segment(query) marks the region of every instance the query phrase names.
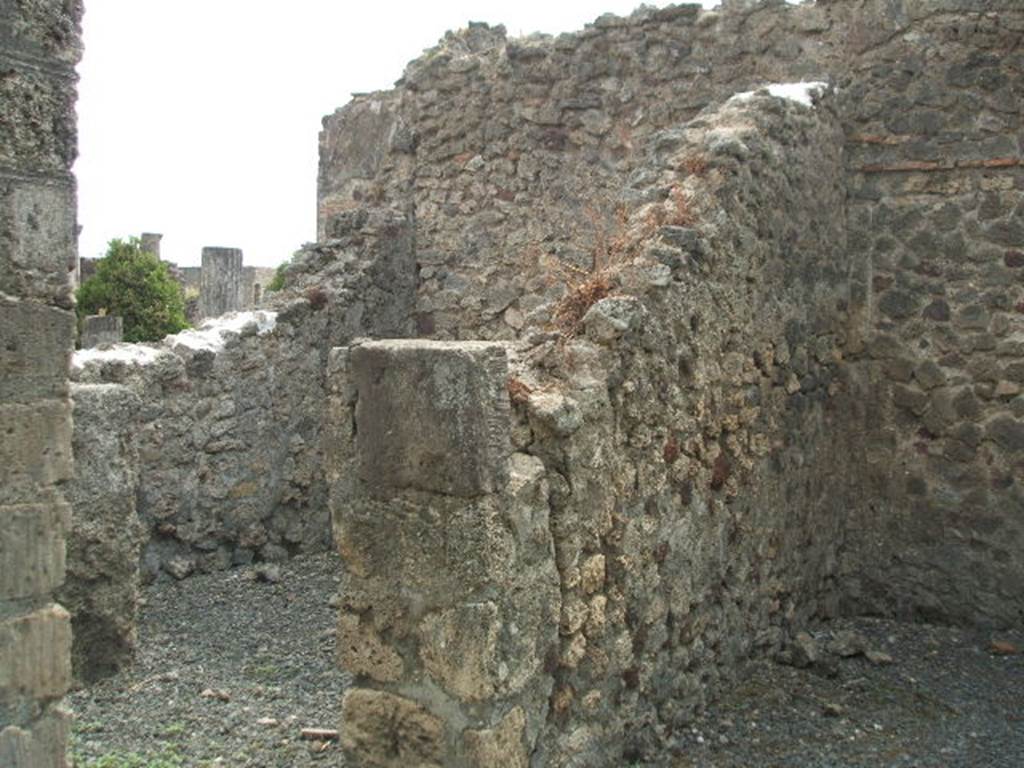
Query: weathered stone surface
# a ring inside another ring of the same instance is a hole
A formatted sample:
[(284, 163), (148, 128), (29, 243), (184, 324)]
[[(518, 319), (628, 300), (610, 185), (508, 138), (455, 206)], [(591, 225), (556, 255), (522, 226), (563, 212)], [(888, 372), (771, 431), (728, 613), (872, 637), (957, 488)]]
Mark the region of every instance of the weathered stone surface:
[(68, 358), (73, 344), (73, 303), (68, 276), (76, 257), (75, 187), (70, 168), (75, 156), (75, 66), (81, 53), (79, 30), (81, 3), (43, 0), (39, 2), (5, 3), (0, 8), (0, 210), (0, 618), (0, 764), (14, 768), (64, 768), (68, 733), (66, 718), (57, 708), (68, 682), (70, 634), (67, 614), (57, 606), (44, 607), (63, 573), (68, 510), (61, 497), (60, 484), (70, 476), (71, 434), (67, 389)]
[(72, 615), (72, 668), (77, 681), (88, 683), (112, 674), (130, 661), (135, 647), (140, 576), (139, 563), (146, 532), (136, 512), (138, 462), (133, 429), (141, 404), (137, 395), (124, 385), (76, 385), (72, 386), (74, 431), (73, 442), (75, 457), (74, 477), (65, 490), (73, 511), (73, 527), (67, 543), (67, 580), (56, 596)]
[(80, 339), (80, 348), (87, 349), (122, 342), (123, 334), (123, 321), (121, 317), (106, 315), (91, 315), (83, 318)]
[(67, 690), (70, 680), (70, 653), (71, 631), (69, 614), (60, 606), (52, 605), (23, 616), (4, 619), (0, 624), (0, 705), (11, 706), (35, 700), (43, 702), (61, 698)]
[(202, 251), (202, 262), (200, 296), (200, 311), (203, 318), (214, 318), (227, 313), (240, 311), (248, 304), (243, 293), (244, 286), (243, 273), (243, 252), (236, 248), (204, 247)]
[(8, 768), (66, 768), (67, 764), (64, 753), (70, 731), (70, 717), (62, 711), (50, 708), (44, 716), (38, 719), (26, 728), (10, 725), (0, 730), (0, 764)]
[(36, 504), (0, 506), (0, 599), (15, 599), (44, 596), (50, 593), (65, 580), (65, 538), (70, 528), (71, 508), (65, 502), (54, 501), (48, 504)]
[(0, 503), (23, 503), (37, 500), (47, 488), (70, 477), (72, 460), (70, 441), (71, 430), (70, 409), (66, 400), (41, 400), (31, 404), (0, 404), (0, 432), (5, 438), (0, 444), (0, 465), (5, 467), (5, 482), (0, 487)]
[(524, 744), (524, 732), (526, 724), (526, 718), (521, 708), (515, 707), (494, 728), (481, 730), (468, 730), (463, 736), (466, 755), (472, 765), (481, 766), (501, 766), (505, 768), (526, 768), (529, 764), (529, 757)]
[(127, 384), (142, 400), (135, 428), (139, 467), (138, 513), (146, 529), (143, 578), (187, 575), (259, 560), (279, 560), (295, 553), (324, 550), (331, 540), (320, 439), (325, 407), (324, 370), (328, 347), (361, 336), (406, 336), (411, 330), (412, 291), (415, 268), (408, 218), (394, 212), (377, 212), (350, 220), (351, 229), (333, 240), (299, 251), (289, 268), (286, 289), (272, 294), (266, 311), (231, 314), (155, 344), (123, 344), (104, 350), (83, 350), (74, 355), (72, 378), (83, 383)]
[(374, 496), (384, 496), (406, 488), (469, 497), (499, 490), (507, 479), (507, 459), (512, 449), (509, 437), (509, 407), (505, 386), (508, 377), (505, 346), (499, 344), (396, 341), (365, 342), (350, 350), (350, 362), (359, 395), (354, 412), (360, 479)]
[(13, 299), (0, 295), (0, 397), (6, 402), (30, 402), (38, 399), (64, 397), (67, 392), (67, 366), (72, 347), (72, 337), (74, 326), (74, 315), (69, 311), (32, 301)]
[(420, 624), (420, 655), (424, 669), (441, 687), (464, 701), (486, 700), (494, 695), (502, 681), (499, 668), (498, 635), (502, 631), (497, 604), (487, 601), (479, 603), (462, 605), (427, 616)]
[(403, 671), (403, 662), (398, 653), (382, 641), (370, 621), (363, 621), (359, 615), (341, 612), (338, 619), (337, 638), (338, 661), (342, 667), (354, 674), (364, 675), (378, 682), (394, 682), (401, 678)]
[(383, 692), (357, 688), (346, 691), (342, 704), (342, 715), (345, 725), (342, 731), (341, 744), (352, 764), (374, 768), (403, 768), (407, 766), (440, 767), (443, 763), (445, 733), (441, 719), (429, 713), (425, 708), (406, 698)]

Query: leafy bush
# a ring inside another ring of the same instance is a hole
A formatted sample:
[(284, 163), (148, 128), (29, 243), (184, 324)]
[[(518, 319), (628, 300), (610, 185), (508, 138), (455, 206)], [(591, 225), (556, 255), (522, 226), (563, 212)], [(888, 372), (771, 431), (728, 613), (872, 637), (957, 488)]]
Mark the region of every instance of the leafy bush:
[(184, 310), (184, 298), (181, 286), (171, 275), (168, 266), (153, 254), (142, 250), (141, 241), (134, 237), (124, 241), (115, 239), (110, 242), (106, 256), (97, 262), (95, 274), (83, 283), (76, 294), (79, 318), (92, 314), (108, 314), (122, 317), (125, 342), (155, 341), (189, 327)]
[(287, 260), (278, 266), (273, 277), (268, 283), (266, 287), (266, 292), (279, 291), (284, 287), (287, 270), (291, 260)]

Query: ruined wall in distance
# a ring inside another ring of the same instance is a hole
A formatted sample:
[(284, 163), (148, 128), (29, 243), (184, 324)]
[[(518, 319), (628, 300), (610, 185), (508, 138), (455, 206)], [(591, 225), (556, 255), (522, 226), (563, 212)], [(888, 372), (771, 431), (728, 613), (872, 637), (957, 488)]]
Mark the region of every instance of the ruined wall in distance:
[[(138, 514), (147, 530), (142, 573), (148, 579), (167, 572), (181, 579), (194, 571), (221, 569), (256, 559), (278, 560), (298, 552), (323, 551), (331, 542), (320, 441), (324, 412), (324, 373), (328, 348), (359, 336), (399, 336), (408, 334), (414, 271), (410, 238), (404, 217), (383, 214), (363, 220), (296, 258), (290, 287), (273, 296), (275, 310), (228, 315), (154, 344), (120, 344), (106, 350), (82, 350), (75, 355), (73, 377), (81, 383), (123, 383), (142, 400), (134, 431), (139, 467)], [(304, 265), (334, 263), (335, 272), (322, 273), (314, 286), (305, 284)]]

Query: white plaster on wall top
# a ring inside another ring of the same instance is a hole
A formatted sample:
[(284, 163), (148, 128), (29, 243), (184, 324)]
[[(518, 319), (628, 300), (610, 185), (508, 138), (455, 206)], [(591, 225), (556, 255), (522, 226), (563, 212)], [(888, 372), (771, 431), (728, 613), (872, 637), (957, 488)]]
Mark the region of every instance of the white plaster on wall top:
[(822, 81), (799, 81), (801, 82), (768, 84), (751, 91), (738, 93), (731, 97), (730, 100), (746, 101), (765, 90), (772, 97), (787, 99), (809, 107), (813, 106), (813, 97), (819, 96), (829, 88), (828, 84)]
[(277, 313), (268, 311), (250, 311), (227, 314), (204, 322), (197, 329), (190, 329), (164, 339), (165, 344), (172, 347), (180, 345), (195, 350), (206, 349), (216, 352), (223, 348), (225, 341), (225, 334), (238, 334), (249, 324), (255, 322), (257, 326), (259, 335), (264, 335), (272, 331), (276, 324)]

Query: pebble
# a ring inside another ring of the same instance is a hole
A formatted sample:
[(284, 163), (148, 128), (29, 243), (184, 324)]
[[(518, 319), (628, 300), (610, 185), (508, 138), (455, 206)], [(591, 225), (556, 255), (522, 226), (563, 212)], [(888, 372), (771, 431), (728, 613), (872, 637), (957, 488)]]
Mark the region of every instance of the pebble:
[(255, 569), (255, 580), (270, 583), (279, 583), (282, 577), (280, 564), (265, 562), (257, 565)]

